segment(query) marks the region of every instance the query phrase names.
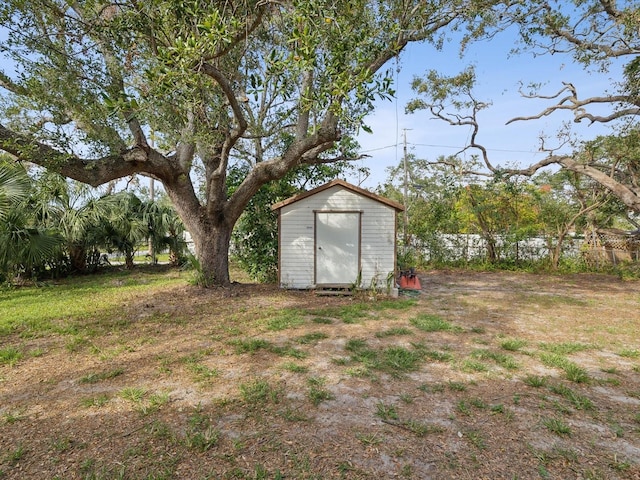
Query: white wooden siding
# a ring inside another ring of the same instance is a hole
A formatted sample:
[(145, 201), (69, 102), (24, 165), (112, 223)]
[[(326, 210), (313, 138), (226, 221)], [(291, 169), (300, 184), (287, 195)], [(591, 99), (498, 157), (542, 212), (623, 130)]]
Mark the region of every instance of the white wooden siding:
[[(334, 186), (281, 208), (280, 237), (280, 284), (286, 288), (314, 288), (314, 211), (362, 211), (361, 238), (361, 253), (362, 287), (368, 288), (374, 279), (379, 287), (385, 287), (388, 274), (395, 271), (395, 209), (375, 200), (363, 196), (339, 186)], [(357, 279), (351, 279), (345, 283), (351, 283)]]

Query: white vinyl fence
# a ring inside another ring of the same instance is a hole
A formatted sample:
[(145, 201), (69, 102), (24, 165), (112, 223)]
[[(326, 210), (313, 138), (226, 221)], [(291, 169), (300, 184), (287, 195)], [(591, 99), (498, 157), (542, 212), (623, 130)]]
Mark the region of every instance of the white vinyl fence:
[[(418, 242), (414, 245), (426, 261), (469, 261), (487, 259), (487, 241), (477, 234), (436, 234), (427, 241)], [(528, 261), (538, 261), (549, 257), (549, 246), (545, 238), (533, 237), (517, 241), (504, 237), (496, 237), (496, 249), (499, 260)], [(565, 240), (563, 247), (563, 257), (575, 257), (580, 255), (584, 240), (570, 238)]]

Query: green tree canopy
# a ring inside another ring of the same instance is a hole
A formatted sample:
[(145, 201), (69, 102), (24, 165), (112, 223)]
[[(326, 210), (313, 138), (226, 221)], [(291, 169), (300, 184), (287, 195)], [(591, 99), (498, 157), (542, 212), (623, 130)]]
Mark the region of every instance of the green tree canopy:
[[(410, 0), (296, 0), (289, 2), (250, 0), (221, 4), (198, 0), (110, 1), (106, 0), (6, 0), (0, 9), (0, 24), (9, 34), (0, 47), (10, 58), (17, 70), (0, 73), (3, 101), (0, 117), (0, 148), (23, 160), (30, 161), (92, 186), (137, 173), (159, 179), (192, 236), (205, 278), (215, 284), (228, 284), (228, 249), (232, 228), (251, 199), (263, 184), (281, 178), (292, 168), (352, 158), (348, 137), (360, 128), (376, 97), (392, 95), (392, 84), (383, 67), (411, 41), (441, 43), (450, 29), (484, 24), (494, 2), (475, 0)], [(229, 169), (235, 162), (247, 162), (246, 175), (230, 195), (226, 181)], [(204, 184), (201, 192), (194, 185), (197, 171)]]

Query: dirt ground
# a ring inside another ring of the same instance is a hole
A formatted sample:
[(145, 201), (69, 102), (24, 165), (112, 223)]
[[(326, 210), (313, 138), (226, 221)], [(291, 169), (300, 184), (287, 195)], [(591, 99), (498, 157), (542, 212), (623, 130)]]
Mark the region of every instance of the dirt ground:
[[(124, 302), (106, 318), (85, 319), (74, 335), (16, 336), (1, 339), (3, 348), (12, 345), (29, 354), (12, 366), (0, 364), (0, 479), (169, 479), (260, 478), (569, 479), (640, 479), (640, 282), (624, 282), (608, 275), (551, 276), (520, 273), (489, 273), (434, 271), (421, 274), (422, 291), (389, 304), (365, 294), (352, 297), (320, 297), (308, 292), (289, 292), (265, 285), (237, 285), (225, 290), (205, 290), (190, 286), (165, 287), (144, 298)], [(419, 328), (416, 318), (444, 320), (444, 327), (430, 332)], [(394, 364), (394, 352), (419, 360), (413, 369)], [(571, 378), (571, 368), (584, 375)], [(283, 318), (280, 327), (272, 319)]]

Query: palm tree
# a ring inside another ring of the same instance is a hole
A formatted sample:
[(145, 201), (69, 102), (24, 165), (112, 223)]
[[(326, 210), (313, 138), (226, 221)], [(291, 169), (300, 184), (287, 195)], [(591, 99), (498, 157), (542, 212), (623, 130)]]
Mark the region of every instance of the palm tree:
[(102, 226), (117, 203), (110, 196), (96, 197), (96, 190), (84, 184), (66, 179), (60, 175), (47, 172), (43, 172), (38, 178), (36, 184), (37, 193), (32, 196), (31, 206), (36, 216), (43, 225), (56, 229), (64, 240), (64, 245), (72, 271), (83, 272), (87, 270), (94, 270), (98, 267), (99, 251), (103, 244), (101, 236)]
[(109, 199), (109, 212), (98, 234), (101, 241), (106, 247), (116, 250), (124, 255), (126, 268), (130, 269), (134, 267), (133, 259), (139, 245), (148, 237), (148, 226), (143, 219), (143, 204), (139, 198), (130, 192), (121, 192), (103, 199)]
[(25, 199), (28, 195), (31, 186), (31, 182), (24, 169), (16, 165), (9, 164), (7, 159), (0, 156), (0, 220), (4, 220), (10, 212), (12, 205)]
[[(164, 251), (168, 248), (170, 256), (170, 262), (174, 265), (178, 264), (183, 258), (186, 247), (186, 243), (184, 240), (184, 225), (171, 205), (165, 202), (156, 200), (143, 203), (143, 220), (146, 224), (148, 229), (148, 237), (151, 249), (155, 253)], [(155, 258), (152, 259), (155, 264)]]
[(33, 277), (47, 268), (47, 264), (55, 263), (60, 257), (61, 238), (55, 232), (40, 225), (34, 215), (33, 209), (29, 208), (29, 195), (32, 191), (33, 183), (24, 168), (12, 163), (6, 158), (0, 158), (0, 277), (7, 281), (12, 281), (21, 276)]

